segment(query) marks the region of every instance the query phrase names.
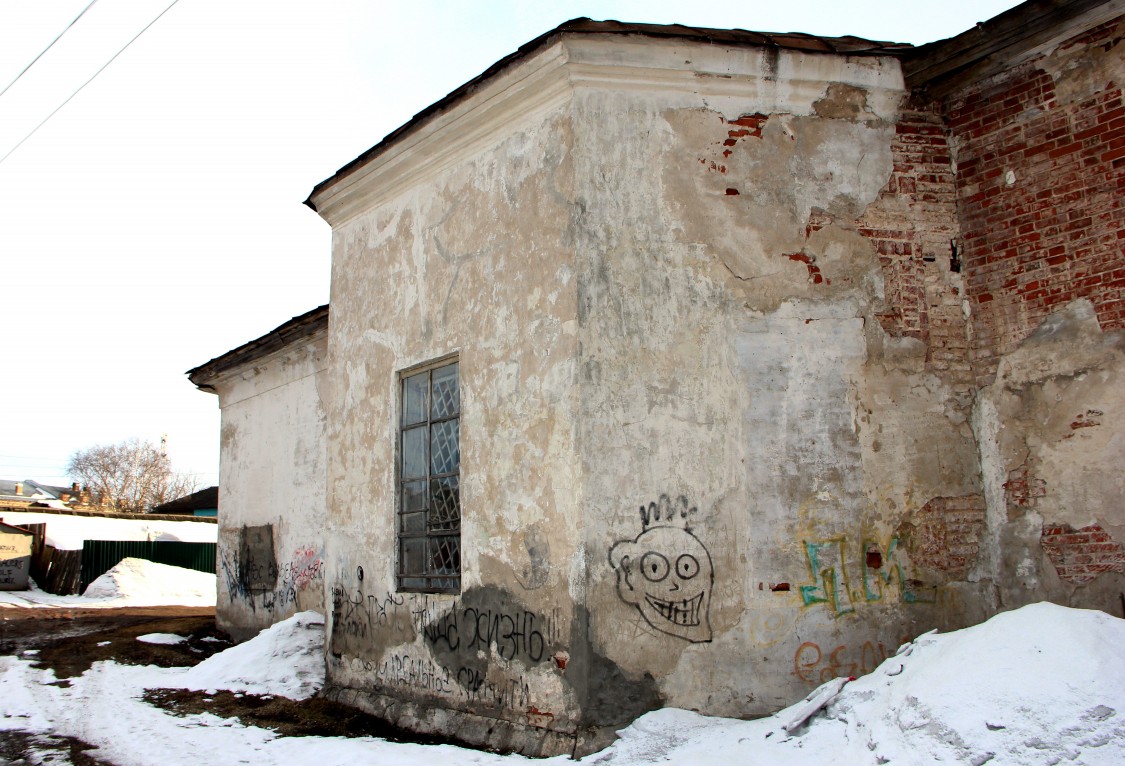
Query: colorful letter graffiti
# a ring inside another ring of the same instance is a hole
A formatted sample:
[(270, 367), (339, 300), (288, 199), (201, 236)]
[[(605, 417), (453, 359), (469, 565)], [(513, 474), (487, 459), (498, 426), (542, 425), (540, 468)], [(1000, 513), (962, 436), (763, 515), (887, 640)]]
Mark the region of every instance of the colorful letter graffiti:
[(804, 605), (826, 604), (835, 616), (851, 613), (860, 600), (867, 603), (883, 601), (896, 593), (903, 603), (933, 603), (936, 599), (936, 588), (911, 580), (905, 575), (902, 552), (897, 538), (892, 537), (885, 547), (872, 540), (866, 540), (860, 548), (863, 588), (862, 592), (852, 590), (848, 575), (844, 537), (818, 542), (804, 542), (805, 552), (813, 583), (801, 585), (799, 589)]
[(713, 580), (713, 567), (708, 551), (688, 528), (688, 520), (696, 511), (682, 496), (675, 507), (665, 494), (658, 501), (641, 507), (642, 533), (634, 539), (617, 542), (609, 551), (610, 563), (617, 573), (618, 594), (624, 602), (634, 606), (649, 625), (658, 631), (692, 642), (709, 642), (712, 636), (709, 620), (709, 606)]

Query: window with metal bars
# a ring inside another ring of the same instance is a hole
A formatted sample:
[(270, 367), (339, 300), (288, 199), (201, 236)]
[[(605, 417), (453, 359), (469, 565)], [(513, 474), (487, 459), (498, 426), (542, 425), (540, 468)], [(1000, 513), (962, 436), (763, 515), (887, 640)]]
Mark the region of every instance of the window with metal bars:
[(460, 593), (460, 556), (459, 435), (460, 405), (458, 363), (453, 361), (419, 371), (404, 373), (401, 378), (401, 416), (399, 429), (398, 586), (401, 591)]

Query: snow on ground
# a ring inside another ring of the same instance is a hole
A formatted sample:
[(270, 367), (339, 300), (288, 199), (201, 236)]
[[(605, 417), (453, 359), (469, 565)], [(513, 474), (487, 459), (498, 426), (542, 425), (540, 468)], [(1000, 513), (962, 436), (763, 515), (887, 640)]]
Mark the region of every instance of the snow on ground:
[(176, 680), (175, 687), (196, 690), (224, 689), (260, 695), (278, 695), (297, 700), (308, 699), (319, 691), (324, 681), (324, 617), (309, 610), (265, 629), (253, 640), (214, 655), (189, 670)]
[(192, 521), (168, 521), (152, 519), (139, 514), (136, 519), (126, 519), (71, 515), (5, 511), (0, 517), (7, 524), (19, 526), (42, 523), (46, 524), (46, 543), (60, 550), (82, 550), (84, 540), (150, 540), (196, 542), (217, 542), (217, 524)]
[(135, 558), (125, 558), (90, 584), (83, 596), (57, 596), (33, 587), (26, 591), (0, 591), (0, 607), (66, 607), (103, 608), (137, 606), (214, 606), (216, 602), (216, 575), (157, 563)]
[[(185, 642), (188, 638), (176, 634), (164, 633), (152, 633), (136, 636), (136, 640), (145, 643), (161, 645), (176, 645)], [(112, 642), (105, 642), (107, 644)]]
[[(814, 691), (809, 698), (771, 717), (751, 722), (706, 717), (674, 708), (648, 713), (623, 730), (619, 742), (581, 763), (631, 766), (737, 763), (741, 766), (800, 766), (838, 763), (850, 766), (957, 764), (1016, 766), (1063, 763), (1103, 766), (1125, 764), (1125, 621), (1097, 612), (1038, 604), (1000, 615), (981, 625), (944, 635), (927, 634), (904, 648), (869, 675), (849, 684), (839, 678)], [(144, 688), (229, 688), (284, 695), (303, 694), (323, 681), (321, 617), (305, 612), (262, 632), (257, 638), (213, 657), (193, 669), (122, 666), (100, 661), (67, 688), (53, 685), (53, 673), (32, 668), (33, 658), (0, 657), (0, 728), (74, 736), (101, 748), (92, 754), (122, 766), (149, 764), (280, 764), (308, 758), (321, 766), (367, 763), (402, 766), (478, 764), (512, 766), (529, 760), (453, 747), (398, 744), (371, 738), (278, 737), (271, 732), (207, 714), (177, 718), (140, 701)], [(570, 761), (560, 757), (535, 762), (556, 766)]]

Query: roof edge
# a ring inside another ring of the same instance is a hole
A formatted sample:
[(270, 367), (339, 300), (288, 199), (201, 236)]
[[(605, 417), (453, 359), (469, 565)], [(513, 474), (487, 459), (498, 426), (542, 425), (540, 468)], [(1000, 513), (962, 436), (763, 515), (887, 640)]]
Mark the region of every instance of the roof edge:
[(312, 335), (328, 327), (329, 311), (329, 304), (325, 304), (293, 318), (261, 336), (189, 370), (185, 373), (193, 384), (202, 389), (210, 388), (209, 383), (222, 373), (234, 368), (262, 358), (292, 343)]
[(1074, 27), (1083, 26), (1090, 28), (1125, 13), (1125, 0), (1029, 0), (953, 37), (922, 45), (903, 55), (903, 73), (909, 88), (923, 88), (936, 98), (944, 97), (970, 82), (985, 78), (1008, 67), (1022, 63), (1037, 53), (1078, 33)]
[(530, 41), (496, 62), (483, 72), (425, 108), (329, 177), (317, 184), (304, 201), (305, 205), (319, 213), (314, 198), (328, 187), (339, 182), (393, 145), (400, 139), (480, 90), (489, 82), (508, 69), (547, 48), (566, 35), (634, 35), (665, 39), (681, 39), (717, 44), (784, 49), (839, 55), (900, 55), (914, 48), (911, 44), (874, 41), (852, 36), (836, 37), (823, 37), (801, 33), (768, 33), (734, 29), (715, 29), (677, 25), (625, 23), (612, 20), (596, 21), (586, 17), (579, 17), (568, 21)]

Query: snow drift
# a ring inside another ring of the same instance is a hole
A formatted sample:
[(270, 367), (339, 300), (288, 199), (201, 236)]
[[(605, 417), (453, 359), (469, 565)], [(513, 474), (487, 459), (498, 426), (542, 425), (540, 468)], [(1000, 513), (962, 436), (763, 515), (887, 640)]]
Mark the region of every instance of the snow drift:
[(1039, 603), (994, 617), (981, 625), (946, 634), (926, 634), (900, 650), (869, 675), (845, 685), (837, 678), (810, 694), (808, 699), (825, 698), (810, 716), (804, 701), (766, 719), (752, 722), (723, 721), (678, 710), (661, 710), (644, 716), (622, 732), (622, 740), (613, 746), (615, 764), (650, 763), (664, 759), (681, 764), (728, 762), (767, 765), (845, 763), (854, 766), (886, 764), (1120, 764), (1125, 763), (1125, 621), (1103, 613)]
[(251, 640), (214, 655), (189, 670), (176, 681), (174, 687), (196, 690), (224, 689), (262, 695), (277, 695), (299, 700), (311, 697), (323, 686), (325, 674), (324, 657), (324, 616), (308, 610), (295, 615), (264, 630)]
[(214, 606), (216, 602), (216, 575), (157, 563), (137, 558), (125, 558), (90, 584), (83, 595), (84, 599), (94, 599), (122, 606), (153, 606), (174, 604), (189, 606)]

